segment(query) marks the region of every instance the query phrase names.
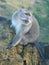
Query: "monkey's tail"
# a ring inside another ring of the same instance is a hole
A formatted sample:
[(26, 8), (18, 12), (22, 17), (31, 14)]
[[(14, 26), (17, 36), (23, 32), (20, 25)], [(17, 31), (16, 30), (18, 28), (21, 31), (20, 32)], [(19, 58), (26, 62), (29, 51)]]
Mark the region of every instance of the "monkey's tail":
[(41, 55), (41, 56), (46, 63), (46, 65), (48, 65), (49, 58), (48, 60), (48, 58), (44, 52), (42, 46), (37, 42), (33, 43), (35, 44), (38, 50)]

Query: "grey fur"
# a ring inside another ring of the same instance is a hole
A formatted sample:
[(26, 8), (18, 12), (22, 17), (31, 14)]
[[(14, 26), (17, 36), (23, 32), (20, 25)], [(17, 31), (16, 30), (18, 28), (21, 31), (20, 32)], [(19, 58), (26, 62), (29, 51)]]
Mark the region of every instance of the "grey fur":
[[(24, 38), (25, 34), (29, 31), (32, 26), (32, 14), (28, 11), (25, 9), (20, 9), (20, 10), (15, 12), (12, 17), (12, 23), (10, 27), (14, 27), (15, 29), (16, 35), (14, 38), (12, 41), (13, 41), (11, 44), (13, 46), (15, 46), (20, 43), (21, 44), (20, 40), (21, 42), (22, 38)], [(29, 13), (31, 15), (27, 16), (23, 13)], [(15, 39), (16, 36), (19, 36), (18, 39), (17, 41), (16, 38)], [(25, 23), (25, 21), (26, 21), (26, 22)], [(28, 22), (27, 23), (27, 21), (28, 21)], [(21, 40), (20, 39), (21, 37)], [(16, 40), (16, 42), (15, 41)]]

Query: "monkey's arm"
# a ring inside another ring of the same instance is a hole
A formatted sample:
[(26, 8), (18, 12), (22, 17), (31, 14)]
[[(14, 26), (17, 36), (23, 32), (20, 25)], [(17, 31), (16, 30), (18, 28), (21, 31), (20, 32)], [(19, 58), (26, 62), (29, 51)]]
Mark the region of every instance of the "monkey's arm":
[(19, 34), (15, 35), (15, 36), (11, 42), (9, 44), (7, 48), (10, 49), (15, 46), (19, 44), (22, 38), (21, 38)]

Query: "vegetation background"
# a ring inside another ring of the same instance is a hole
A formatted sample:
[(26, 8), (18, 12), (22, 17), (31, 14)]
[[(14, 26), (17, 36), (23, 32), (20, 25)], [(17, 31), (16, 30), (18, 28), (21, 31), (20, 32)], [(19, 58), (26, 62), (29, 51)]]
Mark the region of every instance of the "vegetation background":
[[(0, 16), (4, 17), (8, 20), (11, 20), (12, 14), (20, 8), (22, 7), (26, 8), (30, 11), (31, 11), (34, 16), (35, 16), (39, 23), (40, 27), (40, 35), (38, 39), (38, 43), (39, 42), (43, 45), (41, 46), (49, 45), (49, 0), (0, 0)], [(19, 46), (20, 45), (16, 46), (17, 47), (13, 49), (9, 51), (10, 50), (5, 50), (1, 52), (0, 53), (0, 65), (6, 65), (4, 64), (9, 65), (23, 65), (23, 62), (22, 61), (25, 60), (26, 60), (27, 64), (28, 65), (37, 65), (39, 61), (39, 59), (40, 53), (39, 55), (38, 51), (36, 47), (32, 47), (31, 45), (26, 46), (24, 50), (23, 51), (23, 47), (21, 45)], [(21, 62), (17, 62), (17, 64), (15, 60), (16, 58), (20, 60), (21, 60)], [(10, 34), (9, 36), (9, 40), (7, 41), (10, 41)], [(9, 33), (8, 31), (9, 29), (6, 31)], [(32, 56), (32, 52), (34, 52), (33, 54)], [(44, 65), (46, 64), (42, 64), (40, 65)], [(22, 54), (23, 58), (21, 56)]]

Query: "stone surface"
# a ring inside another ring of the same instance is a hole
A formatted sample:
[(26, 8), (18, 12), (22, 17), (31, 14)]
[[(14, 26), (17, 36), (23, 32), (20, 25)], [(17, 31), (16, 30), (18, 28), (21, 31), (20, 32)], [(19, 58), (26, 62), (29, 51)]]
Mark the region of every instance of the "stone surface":
[[(37, 65), (39, 63), (40, 57), (40, 56), (36, 47), (34, 45), (33, 47), (30, 45), (25, 46), (23, 50), (23, 46), (19, 45), (15, 47), (13, 47), (13, 48), (9, 50), (10, 49), (5, 49), (2, 51), (0, 51), (0, 65), (6, 65), (4, 64), (9, 65)], [(23, 52), (22, 53), (22, 51), (23, 51)]]
[(40, 57), (38, 51), (36, 47), (34, 45), (33, 48), (30, 44), (28, 45), (24, 48), (24, 60), (26, 60), (26, 64), (29, 65), (37, 65)]
[[(12, 39), (14, 35), (14, 32), (11, 28), (10, 30), (10, 26), (7, 21), (8, 20), (5, 20), (6, 18), (3, 18), (3, 16), (1, 20), (1, 17), (0, 18), (0, 47), (2, 47), (6, 48)], [(4, 21), (3, 20), (4, 19)]]

